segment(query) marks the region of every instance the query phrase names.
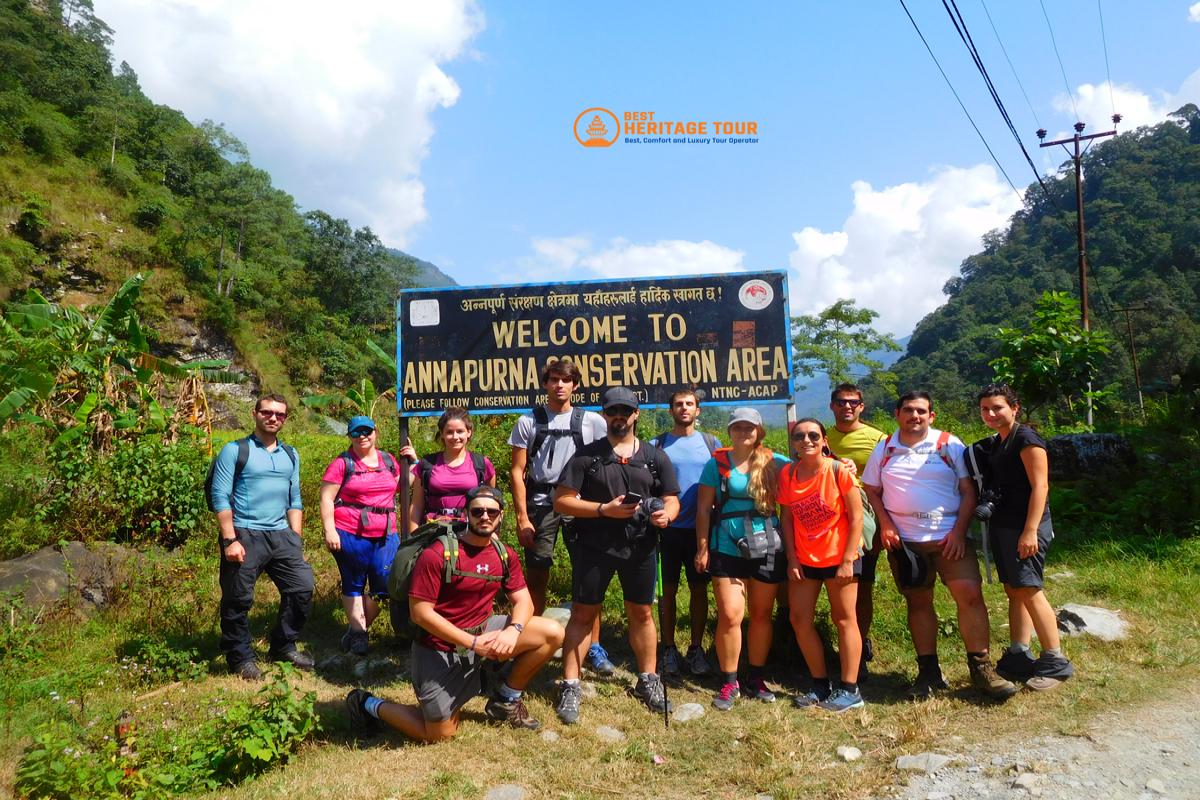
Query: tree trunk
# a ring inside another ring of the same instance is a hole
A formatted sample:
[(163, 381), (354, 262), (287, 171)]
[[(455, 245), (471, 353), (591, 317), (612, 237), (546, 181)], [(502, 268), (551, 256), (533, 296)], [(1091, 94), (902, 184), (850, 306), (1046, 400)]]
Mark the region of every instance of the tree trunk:
[(217, 270), (216, 293), (218, 296), (222, 296), (222, 279), (224, 264), (225, 237), (222, 231), (218, 256)]

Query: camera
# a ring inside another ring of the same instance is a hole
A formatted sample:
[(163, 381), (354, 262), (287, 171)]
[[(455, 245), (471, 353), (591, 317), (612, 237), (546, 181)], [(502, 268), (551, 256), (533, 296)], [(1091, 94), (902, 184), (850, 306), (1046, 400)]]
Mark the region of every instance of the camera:
[(651, 515), (656, 512), (664, 509), (665, 505), (663, 499), (656, 497), (646, 497), (641, 500), (633, 518), (640, 524), (649, 524)]
[(992, 489), (984, 489), (980, 494), (974, 513), (975, 518), (985, 522), (990, 520), (1001, 500), (999, 491)]

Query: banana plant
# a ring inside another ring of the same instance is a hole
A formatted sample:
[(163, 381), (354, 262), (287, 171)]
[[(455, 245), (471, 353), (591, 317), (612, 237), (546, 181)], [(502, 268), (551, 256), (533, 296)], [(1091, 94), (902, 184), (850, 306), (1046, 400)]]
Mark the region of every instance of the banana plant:
[[(374, 418), (376, 410), (380, 403), (394, 400), (396, 392), (394, 386), (379, 392), (369, 378), (362, 378), (357, 385), (339, 393), (312, 395), (301, 398), (301, 404), (310, 408), (334, 411), (349, 411), (356, 415), (365, 415)], [(372, 340), (368, 339), (365, 344), (366, 349), (371, 353), (395, 375), (396, 360), (388, 354)]]

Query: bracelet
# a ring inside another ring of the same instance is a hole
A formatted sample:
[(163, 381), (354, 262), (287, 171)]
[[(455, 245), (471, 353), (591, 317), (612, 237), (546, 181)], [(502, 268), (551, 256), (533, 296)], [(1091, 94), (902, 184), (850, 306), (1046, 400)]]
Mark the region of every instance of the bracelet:
[(473, 636), (471, 645), (470, 646), (469, 650), (474, 653), (476, 646), (478, 636)]
[(598, 503), (597, 508), (597, 517), (600, 518), (604, 517), (603, 511), (603, 507), (604, 503)]

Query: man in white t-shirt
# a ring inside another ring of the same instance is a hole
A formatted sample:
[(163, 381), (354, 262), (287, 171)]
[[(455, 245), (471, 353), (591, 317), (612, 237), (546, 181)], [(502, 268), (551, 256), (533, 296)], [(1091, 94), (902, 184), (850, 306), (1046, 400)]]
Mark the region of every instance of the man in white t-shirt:
[(957, 604), (959, 629), (966, 647), (972, 686), (993, 699), (1005, 699), (1017, 691), (1017, 686), (997, 675), (989, 655), (990, 630), (974, 545), (965, 537), (976, 505), (976, 489), (964, 463), (965, 446), (957, 437), (931, 427), (936, 416), (929, 393), (911, 390), (900, 397), (896, 405), (897, 431), (877, 445), (867, 463), (861, 481), (877, 516), (880, 536), (898, 586), (906, 598), (910, 633), (917, 654), (918, 676), (909, 694), (922, 699), (948, 686), (941, 673), (936, 651), (938, 623), (933, 603), (935, 577), (939, 575)]
[[(556, 540), (561, 527), (569, 552), (572, 544), (566, 525), (571, 521), (553, 511), (555, 487), (565, 466), (578, 449), (607, 435), (607, 423), (601, 415), (573, 406), (571, 398), (583, 379), (577, 365), (566, 359), (549, 361), (541, 372), (541, 381), (547, 397), (546, 404), (519, 418), (509, 438), (512, 455), (511, 477), (518, 539), (524, 550), (525, 576), (537, 616), (543, 614)], [(587, 660), (588, 666), (598, 672), (610, 675), (615, 668), (599, 641), (599, 618), (597, 616)]]

